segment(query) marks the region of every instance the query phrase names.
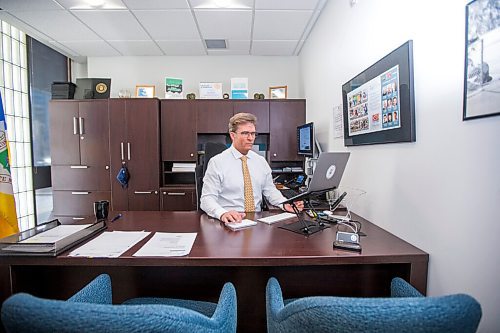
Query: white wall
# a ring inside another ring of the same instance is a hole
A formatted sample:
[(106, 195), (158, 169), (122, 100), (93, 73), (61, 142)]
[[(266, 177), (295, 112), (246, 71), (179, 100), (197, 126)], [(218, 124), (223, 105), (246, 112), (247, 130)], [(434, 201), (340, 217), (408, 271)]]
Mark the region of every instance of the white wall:
[[(428, 295), (438, 295), (462, 292), (471, 294), (481, 303), (483, 314), (480, 332), (498, 332), (500, 328), (499, 266), (500, 240), (500, 116), (462, 122), (462, 114), (464, 69), (465, 1), (358, 0), (353, 7), (350, 0), (335, 0), (328, 3), (300, 56), (300, 65), (304, 94), (307, 100), (307, 118), (318, 126), (320, 141), (327, 143), (330, 151), (349, 150), (352, 154), (341, 186), (365, 189), (368, 193), (357, 206), (357, 213), (429, 253)], [(332, 107), (342, 103), (341, 85), (409, 39), (414, 40), (414, 59), (417, 143), (391, 144), (344, 148), (342, 139), (334, 139), (332, 131)]]
[(136, 84), (154, 84), (156, 88), (156, 95), (160, 98), (164, 98), (164, 87), (165, 77), (175, 77), (183, 79), (184, 95), (193, 91), (199, 99), (199, 82), (223, 82), (223, 92), (230, 93), (230, 79), (234, 77), (248, 77), (250, 98), (252, 98), (255, 92), (264, 93), (267, 99), (269, 86), (279, 86), (288, 85), (288, 98), (299, 98), (299, 64), (298, 57), (277, 57), (271, 56), (267, 57), (235, 56), (194, 56), (184, 57), (162, 56), (160, 57), (94, 57), (88, 58), (88, 77), (108, 77), (112, 78), (111, 89), (111, 97), (117, 97), (120, 89), (127, 89), (134, 95)]

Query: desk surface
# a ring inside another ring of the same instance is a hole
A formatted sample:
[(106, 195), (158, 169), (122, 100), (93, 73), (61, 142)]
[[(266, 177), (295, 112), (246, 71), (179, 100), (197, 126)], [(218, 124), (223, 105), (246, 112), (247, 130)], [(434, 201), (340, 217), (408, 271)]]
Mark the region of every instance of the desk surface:
[[(127, 211), (122, 213), (123, 217), (112, 223), (108, 223), (107, 231), (133, 231), (142, 230), (156, 232), (194, 232), (198, 233), (190, 255), (183, 257), (163, 257), (140, 258), (131, 256), (151, 238), (152, 234), (123, 254), (118, 260), (105, 258), (91, 259), (94, 265), (146, 265), (174, 266), (199, 265), (220, 266), (247, 265), (269, 266), (306, 265), (325, 265), (370, 262), (371, 263), (389, 263), (407, 261), (428, 262), (428, 254), (388, 232), (357, 216), (353, 216), (362, 223), (362, 231), (368, 235), (361, 238), (362, 253), (334, 249), (332, 245), (337, 229), (345, 231), (345, 227), (333, 225), (329, 228), (309, 236), (302, 235), (278, 228), (278, 226), (294, 222), (296, 218), (282, 221), (270, 225), (260, 222), (255, 226), (237, 231), (232, 231), (224, 226), (221, 222), (198, 212)], [(68, 257), (69, 250), (56, 258), (8, 257), (0, 258), (0, 262), (9, 264), (34, 262), (38, 264), (61, 265), (73, 265), (85, 264), (86, 258)], [(247, 218), (253, 219), (271, 214), (267, 212), (247, 214)], [(111, 211), (110, 217), (117, 215)]]
[[(388, 296), (390, 281), (396, 275), (407, 280), (422, 292), (426, 293), (428, 261), (428, 254), (360, 217), (353, 217), (362, 222), (362, 231), (368, 235), (361, 238), (362, 253), (333, 249), (332, 245), (337, 225), (306, 237), (277, 227), (297, 220), (293, 218), (270, 225), (259, 222), (256, 226), (238, 231), (231, 231), (218, 221), (196, 212), (122, 212), (123, 218), (108, 224), (108, 231), (116, 230), (125, 231), (194, 232), (198, 233), (190, 255), (182, 257), (132, 257), (134, 253), (153, 236), (149, 236), (118, 258), (80, 258), (68, 257), (69, 251), (57, 257), (0, 257), (0, 266), (9, 278), (0, 280), (4, 298), (14, 292), (25, 291), (39, 296), (65, 299), (101, 272), (110, 274), (113, 281), (113, 300), (118, 303), (128, 298), (144, 296), (171, 297), (217, 301), (218, 295), (224, 282), (230, 281), (235, 284), (238, 296), (238, 332), (265, 331), (265, 285), (270, 276), (277, 277), (281, 284), (285, 297), (297, 297), (318, 295), (369, 296)], [(253, 219), (270, 214), (265, 212), (252, 214), (246, 217)], [(116, 212), (111, 212), (110, 217), (116, 216)]]

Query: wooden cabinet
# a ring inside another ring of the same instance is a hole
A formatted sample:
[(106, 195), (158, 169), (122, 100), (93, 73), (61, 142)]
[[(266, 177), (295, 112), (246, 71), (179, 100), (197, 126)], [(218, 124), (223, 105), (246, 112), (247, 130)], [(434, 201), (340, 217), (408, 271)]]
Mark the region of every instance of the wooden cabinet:
[[(111, 199), (112, 210), (196, 210), (197, 198), (193, 172), (172, 172), (173, 163), (186, 162), (196, 164), (198, 140), (202, 143), (226, 137), (229, 118), (237, 113), (246, 112), (254, 114), (258, 117), (257, 131), (265, 135), (257, 137), (269, 150), (270, 162), (285, 166), (303, 161), (297, 154), (296, 127), (305, 123), (305, 100), (164, 100), (150, 99), (111, 99), (107, 100), (59, 100), (50, 102), (52, 177), (54, 196), (54, 215), (62, 219), (71, 220), (93, 215), (93, 201)], [(122, 166), (126, 165), (130, 174), (128, 188), (123, 188), (115, 178)]]
[[(112, 186), (112, 202), (113, 210), (159, 210), (160, 164), (159, 102), (156, 99), (110, 99), (109, 105), (110, 121), (110, 143)], [(128, 187), (124, 188), (114, 179), (124, 163), (127, 167), (130, 174)]]
[(233, 114), (233, 102), (230, 100), (200, 100), (195, 103), (197, 107), (197, 133), (208, 133), (219, 134), (228, 132), (228, 123)]
[(270, 152), (270, 162), (287, 161), (300, 161), (304, 158), (298, 155), (297, 154), (297, 144), (296, 127), (305, 123), (305, 113), (306, 107), (305, 100), (284, 100), (276, 101), (270, 100), (270, 140), (269, 144)]
[(196, 200), (197, 200), (196, 191), (194, 187), (186, 185), (188, 186), (173, 186), (165, 187), (161, 188), (161, 210), (166, 211), (189, 211), (197, 209)]
[(162, 160), (166, 161), (189, 162), (196, 162), (197, 158), (197, 113), (196, 105), (193, 101), (173, 100), (161, 100), (161, 131), (162, 153)]
[(76, 220), (93, 215), (93, 202), (97, 200), (110, 200), (110, 173), (108, 100), (90, 100), (86, 101), (62, 100), (49, 102), (51, 134), (51, 146), (53, 202), (53, 213), (56, 218), (71, 220)]
[(50, 108), (51, 140), (51, 161), (52, 165), (109, 165), (109, 150), (108, 137), (109, 133), (108, 110), (108, 100), (100, 100), (98, 101), (50, 101)]
[[(257, 117), (257, 132), (265, 134), (269, 132), (270, 129), (269, 124), (269, 100), (242, 100), (238, 101), (233, 101), (233, 114), (241, 113), (242, 112), (247, 113), (251, 113)], [(226, 122), (229, 122), (229, 118), (228, 118)]]

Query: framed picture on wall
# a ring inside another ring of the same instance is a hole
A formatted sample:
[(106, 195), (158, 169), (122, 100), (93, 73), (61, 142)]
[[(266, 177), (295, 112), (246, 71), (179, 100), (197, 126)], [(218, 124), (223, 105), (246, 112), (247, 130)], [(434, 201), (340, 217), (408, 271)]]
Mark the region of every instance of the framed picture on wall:
[(474, 0), (466, 5), (466, 35), (465, 66), (463, 120), (467, 120), (497, 115), (500, 115), (500, 45), (498, 41), (500, 40), (500, 8), (497, 1), (487, 0)]
[(137, 85), (136, 88), (136, 92), (135, 96), (138, 98), (151, 98), (155, 97), (155, 85)]
[(287, 86), (278, 86), (274, 87), (270, 87), (269, 90), (269, 98), (272, 99), (286, 99), (287, 97)]

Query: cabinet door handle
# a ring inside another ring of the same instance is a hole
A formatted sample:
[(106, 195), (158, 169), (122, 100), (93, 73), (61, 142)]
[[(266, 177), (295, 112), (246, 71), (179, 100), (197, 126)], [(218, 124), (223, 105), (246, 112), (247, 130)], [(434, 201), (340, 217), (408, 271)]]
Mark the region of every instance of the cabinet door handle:
[(195, 155), (192, 153), (189, 155), (192, 157)]
[(71, 165), (70, 168), (73, 169), (85, 169), (89, 168), (88, 166), (84, 165)]
[(79, 117), (79, 134), (82, 135), (83, 135), (85, 131), (84, 130), (84, 119), (83, 117)]
[(129, 141), (127, 144), (127, 151), (128, 159), (130, 162), (131, 156), (131, 146)]
[(151, 194), (155, 191), (134, 191), (134, 194)]
[(273, 157), (276, 157), (278, 155), (275, 153), (274, 152)]
[(187, 194), (184, 192), (168, 192), (167, 195), (172, 196), (184, 196)]
[(73, 134), (76, 135), (78, 134), (78, 126), (77, 117), (73, 117)]
[(82, 217), (72, 217), (72, 220), (83, 220), (86, 218)]
[(122, 142), (120, 143), (121, 149), (121, 159), (123, 162), (124, 158), (124, 143)]
[(86, 192), (82, 191), (80, 192), (71, 192), (72, 195), (86, 195), (90, 194), (90, 192)]

